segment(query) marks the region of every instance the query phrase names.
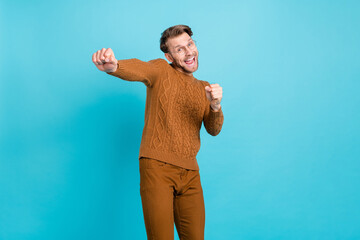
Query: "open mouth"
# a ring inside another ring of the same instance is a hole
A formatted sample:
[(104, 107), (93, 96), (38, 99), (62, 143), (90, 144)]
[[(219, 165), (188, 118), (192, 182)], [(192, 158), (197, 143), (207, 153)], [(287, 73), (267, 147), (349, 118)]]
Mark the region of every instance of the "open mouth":
[(190, 66), (195, 64), (195, 57), (192, 58), (187, 60), (186, 59), (185, 63)]

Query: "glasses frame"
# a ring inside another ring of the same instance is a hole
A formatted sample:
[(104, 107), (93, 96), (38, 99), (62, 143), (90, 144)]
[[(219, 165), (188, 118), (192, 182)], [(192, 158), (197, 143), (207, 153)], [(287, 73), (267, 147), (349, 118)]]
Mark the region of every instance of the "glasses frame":
[[(175, 51), (170, 53), (174, 53), (177, 54), (181, 56), (184, 56), (187, 50), (185, 49), (188, 48), (189, 50), (193, 50), (197, 48), (197, 45), (195, 40), (191, 39), (191, 41), (188, 41), (190, 42), (185, 46), (178, 47), (180, 48), (178, 49), (183, 49), (185, 50), (181, 52)], [(186, 46), (189, 44), (190, 43), (193, 43), (193, 47)]]

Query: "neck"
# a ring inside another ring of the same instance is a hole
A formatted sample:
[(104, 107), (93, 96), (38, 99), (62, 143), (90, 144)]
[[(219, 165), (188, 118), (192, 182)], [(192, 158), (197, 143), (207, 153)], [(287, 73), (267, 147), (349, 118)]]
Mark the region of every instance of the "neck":
[(193, 76), (193, 73), (189, 72), (187, 72), (183, 71), (183, 69), (178, 67), (175, 65), (171, 63), (171, 66), (176, 70), (184, 74), (189, 76)]

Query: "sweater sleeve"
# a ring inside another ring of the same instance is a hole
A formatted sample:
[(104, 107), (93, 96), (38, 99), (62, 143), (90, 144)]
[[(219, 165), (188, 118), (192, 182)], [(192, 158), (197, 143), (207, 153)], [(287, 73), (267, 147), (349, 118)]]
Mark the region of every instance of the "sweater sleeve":
[[(209, 101), (206, 97), (206, 95), (205, 94), (206, 104), (205, 111), (203, 119), (204, 125), (206, 130), (210, 135), (215, 136), (219, 134), (222, 128), (224, 118), (222, 110), (222, 106), (218, 112), (215, 112), (211, 107)], [(205, 86), (203, 87), (211, 85), (207, 82), (203, 81), (203, 84)]]
[(118, 60), (118, 66), (116, 71), (107, 74), (120, 78), (127, 81), (135, 81), (142, 82), (148, 87), (153, 87), (154, 83), (160, 74), (161, 70), (161, 64), (167, 61), (161, 59), (157, 59), (146, 62), (133, 58), (135, 59)]

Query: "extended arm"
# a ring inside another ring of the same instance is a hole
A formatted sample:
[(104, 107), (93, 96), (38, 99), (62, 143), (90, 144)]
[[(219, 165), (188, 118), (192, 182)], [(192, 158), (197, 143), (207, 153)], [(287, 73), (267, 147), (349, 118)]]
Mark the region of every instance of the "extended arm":
[(104, 48), (98, 51), (93, 54), (92, 58), (93, 62), (100, 71), (103, 71), (110, 75), (118, 77), (124, 80), (131, 81), (138, 81), (143, 82), (146, 86), (151, 87), (153, 84), (159, 71), (159, 67), (157, 63), (161, 60), (154, 60), (146, 62), (136, 59), (121, 60), (117, 60), (111, 48), (106, 49)]
[(118, 60), (117, 67), (116, 71), (112, 72), (108, 72), (107, 74), (129, 81), (139, 81), (144, 83), (148, 87), (152, 87), (156, 79), (159, 74), (159, 67), (158, 62), (161, 60), (152, 60), (148, 62), (145, 62), (138, 59), (128, 59), (126, 60)]

